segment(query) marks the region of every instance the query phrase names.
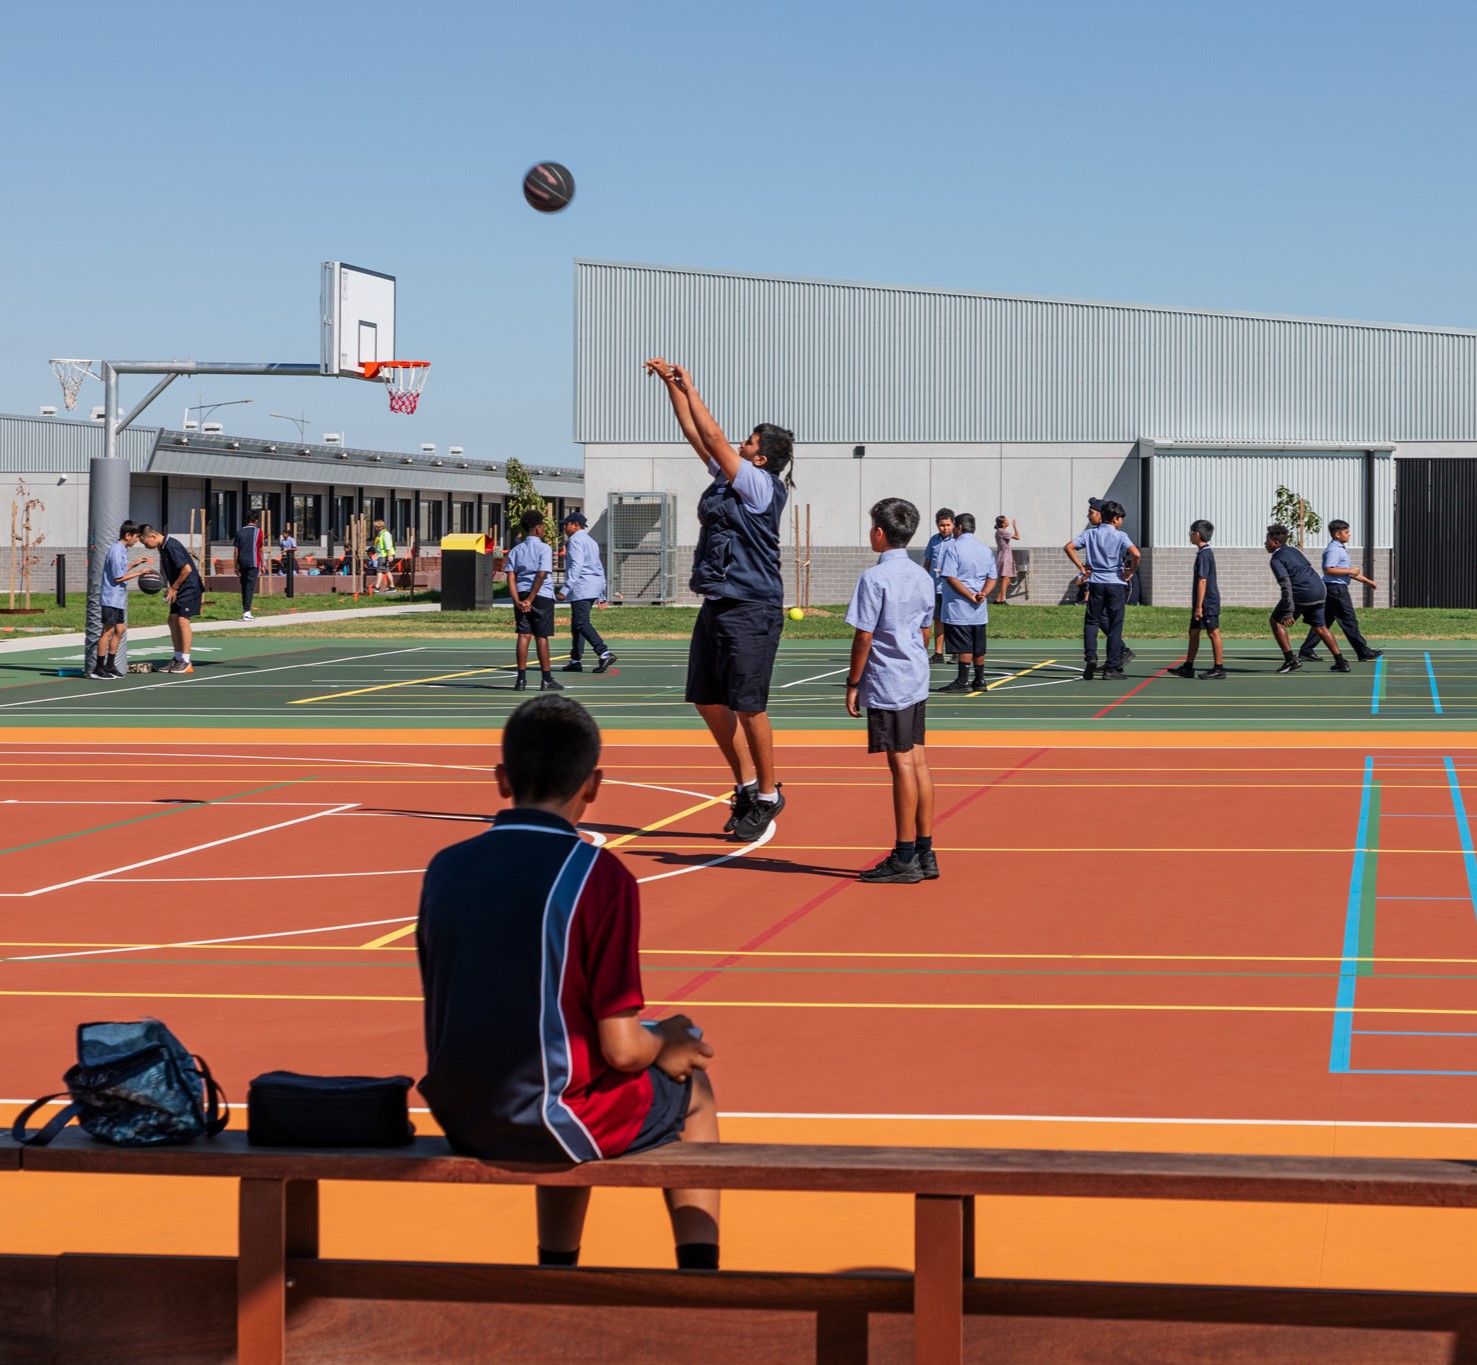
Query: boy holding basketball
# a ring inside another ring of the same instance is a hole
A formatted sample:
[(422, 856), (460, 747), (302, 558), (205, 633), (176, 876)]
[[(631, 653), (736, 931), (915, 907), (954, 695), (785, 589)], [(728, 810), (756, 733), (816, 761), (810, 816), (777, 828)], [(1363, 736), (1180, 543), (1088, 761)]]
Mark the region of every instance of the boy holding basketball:
[(98, 639), (96, 656), (87, 677), (103, 680), (121, 678), (126, 675), (117, 667), (116, 656), (126, 633), (127, 611), (127, 596), (126, 583), (144, 572), (149, 562), (145, 557), (130, 561), (127, 553), (139, 543), (140, 526), (131, 519), (121, 523), (118, 539), (110, 549), (104, 561), (101, 592), (102, 632)]
[[(601, 788), (600, 731), (586, 710), (571, 699), (552, 696), (530, 700), (512, 712), (503, 731), (497, 788), (513, 805), (497, 814), (491, 830), (437, 853), (424, 875), (416, 937), (423, 989), (427, 1071), (419, 1086), (454, 1149), (486, 1160), (579, 1163), (647, 1150), (676, 1141), (718, 1142), (717, 1104), (705, 1073), (714, 1051), (685, 1015), (642, 1026), (645, 1003), (639, 964), (640, 910), (638, 883), (615, 855), (582, 839), (576, 825)], [(665, 1190), (679, 1269), (718, 1269), (719, 1194), (716, 1190)], [(590, 1190), (540, 1187), (536, 1192), (539, 1265), (576, 1266)]]
[(932, 846), (934, 789), (924, 747), (926, 734), (925, 712), (930, 673), (928, 643), (934, 608), (932, 575), (910, 560), (905, 550), (921, 522), (917, 506), (900, 498), (885, 498), (871, 508), (870, 544), (879, 561), (860, 576), (845, 618), (856, 629), (846, 687), (847, 714), (859, 718), (866, 708), (869, 753), (886, 753), (891, 775), (896, 842), (890, 855), (858, 876), (868, 883), (911, 884), (941, 876)]
[(514, 603), (517, 635), (517, 673), (513, 689), (526, 690), (526, 669), (530, 638), (534, 638), (541, 672), (541, 691), (564, 690), (551, 673), (549, 640), (554, 631), (554, 597), (552, 583), (552, 549), (543, 541), (544, 513), (529, 508), (519, 520), (524, 539), (509, 552), (505, 562), (509, 591)]
[(165, 598), (170, 607), (168, 622), (174, 649), (174, 658), (165, 671), (172, 674), (193, 674), (191, 659), (192, 621), (203, 608), (203, 590), (201, 577), (194, 564), (191, 554), (181, 542), (149, 525), (140, 527), (140, 538), (145, 546), (159, 554), (159, 571), (165, 582)]

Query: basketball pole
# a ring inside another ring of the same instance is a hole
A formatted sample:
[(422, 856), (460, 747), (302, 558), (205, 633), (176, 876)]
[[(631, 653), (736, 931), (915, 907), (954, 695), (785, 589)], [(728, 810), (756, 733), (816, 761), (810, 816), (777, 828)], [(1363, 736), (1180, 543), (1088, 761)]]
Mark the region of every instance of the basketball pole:
[[(84, 665), (89, 668), (102, 634), (101, 592), (105, 554), (123, 521), (129, 519), (130, 469), (127, 460), (119, 458), (119, 437), (180, 375), (245, 375), (324, 376), (321, 364), (210, 362), (177, 361), (102, 361), (100, 367), (105, 391), (104, 455), (89, 462), (89, 492), (87, 554), (87, 594)], [(148, 394), (120, 419), (118, 378), (122, 373), (162, 376)], [(127, 637), (125, 633), (117, 653), (118, 668), (127, 672)], [(161, 522), (167, 520), (167, 509), (161, 509)]]

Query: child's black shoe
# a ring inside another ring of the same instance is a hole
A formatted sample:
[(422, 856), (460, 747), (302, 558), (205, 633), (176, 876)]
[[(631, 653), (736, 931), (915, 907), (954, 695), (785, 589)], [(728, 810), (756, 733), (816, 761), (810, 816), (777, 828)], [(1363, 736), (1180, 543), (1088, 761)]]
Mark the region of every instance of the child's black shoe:
[(920, 851), (917, 856), (918, 865), (921, 869), (924, 880), (935, 880), (941, 876), (935, 852), (930, 850), (926, 852)]
[(859, 873), (859, 880), (867, 883), (914, 884), (925, 879), (918, 857), (907, 863), (899, 862), (894, 851), (876, 866)]

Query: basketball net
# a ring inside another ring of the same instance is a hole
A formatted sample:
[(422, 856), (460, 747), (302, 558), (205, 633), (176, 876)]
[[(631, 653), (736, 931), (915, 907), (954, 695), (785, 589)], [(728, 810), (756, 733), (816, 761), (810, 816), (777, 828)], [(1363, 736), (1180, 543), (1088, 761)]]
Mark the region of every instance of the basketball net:
[(65, 409), (75, 410), (79, 393), (83, 383), (88, 378), (98, 378), (92, 369), (93, 361), (74, 359), (52, 359), (49, 364), (62, 386)]
[(430, 368), (429, 361), (396, 361), (365, 362), (364, 369), (366, 379), (380, 379), (388, 389), (390, 412), (408, 415), (416, 412), (418, 401)]

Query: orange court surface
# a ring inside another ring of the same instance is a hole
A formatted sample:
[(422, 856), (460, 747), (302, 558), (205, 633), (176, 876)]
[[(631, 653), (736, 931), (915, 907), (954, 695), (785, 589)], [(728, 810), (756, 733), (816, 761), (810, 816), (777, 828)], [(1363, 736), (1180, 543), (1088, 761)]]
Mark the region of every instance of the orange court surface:
[[(854, 880), (892, 841), (886, 770), (851, 729), (787, 729), (778, 734), (788, 807), (765, 842), (742, 848), (721, 839), (729, 777), (705, 735), (690, 729), (607, 729), (606, 786), (584, 829), (619, 852), (643, 884), (643, 973), (651, 1013), (690, 1012), (717, 1049), (712, 1074), (728, 1138), (749, 1140), (1464, 1157), (1477, 1142), (1477, 873), (1467, 801), (1477, 768), (1477, 739), (1467, 732), (1414, 729), (1365, 734), (1347, 732), (952, 729), (931, 734), (941, 880), (917, 886), (865, 886)], [(79, 1021), (156, 1014), (205, 1057), (236, 1101), (262, 1070), (419, 1076), (424, 1062), (413, 930), (421, 871), (435, 850), (477, 832), (495, 809), (496, 728), (234, 728), (225, 716), (185, 728), (36, 724), (0, 732), (4, 790), (0, 1021), (12, 1045), (0, 1059), (3, 1118), (60, 1084)], [(1475, 1290), (1470, 1212), (1001, 1199), (982, 1205), (977, 1263), (984, 1275)], [(4, 1252), (231, 1253), (232, 1182), (6, 1174)], [(329, 1185), (324, 1191), (325, 1255), (523, 1262), (533, 1259), (532, 1194), (527, 1189)], [(754, 1193), (725, 1196), (725, 1266), (811, 1270), (911, 1264), (910, 1200)], [(662, 1201), (640, 1191), (600, 1191), (585, 1240), (585, 1264), (671, 1264)]]

